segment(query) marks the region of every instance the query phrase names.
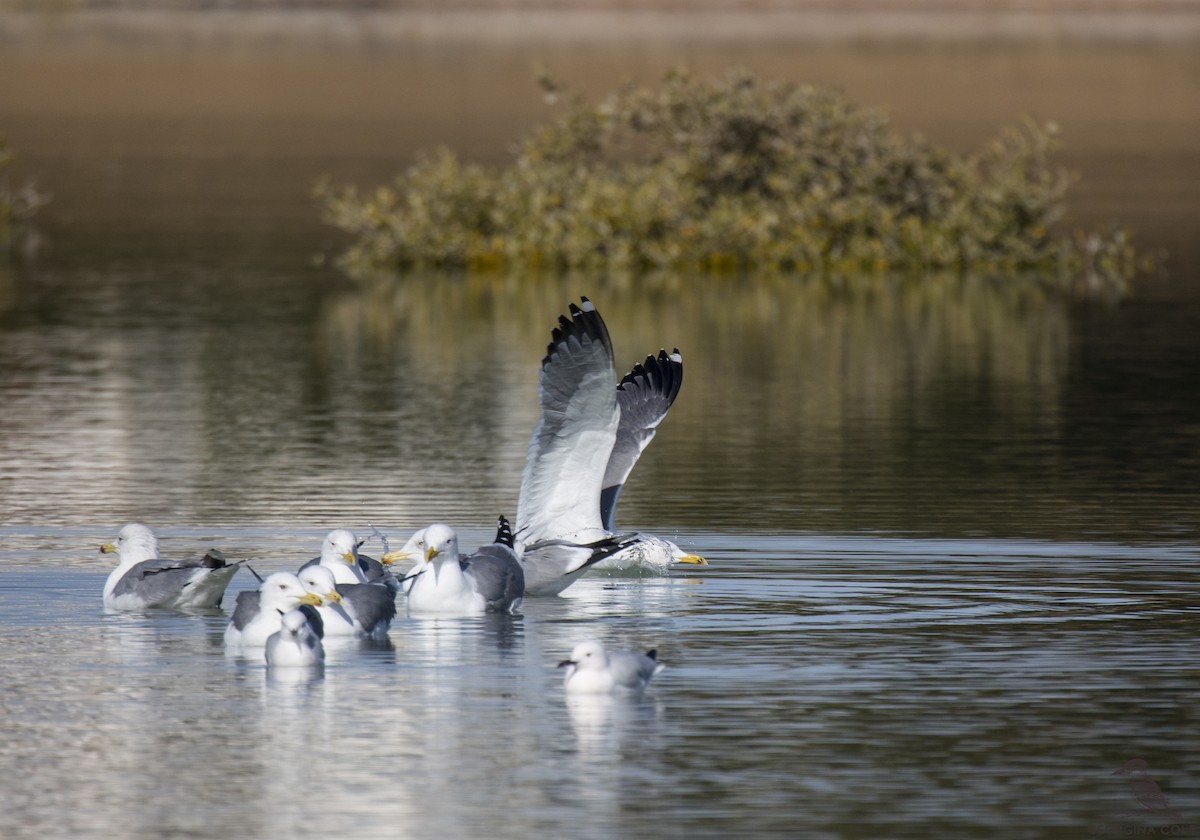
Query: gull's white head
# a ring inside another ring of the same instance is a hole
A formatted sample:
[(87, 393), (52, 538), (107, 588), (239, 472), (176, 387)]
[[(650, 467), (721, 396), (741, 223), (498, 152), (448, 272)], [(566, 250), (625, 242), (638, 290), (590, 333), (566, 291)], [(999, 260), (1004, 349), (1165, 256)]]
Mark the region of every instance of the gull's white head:
[(379, 560), (387, 566), (397, 562), (412, 561), (417, 564), (424, 562), (425, 542), (426, 529), (420, 529), (412, 535), (402, 548), (385, 553)]
[(340, 603), (343, 597), (336, 591), (336, 582), (332, 572), (327, 568), (319, 564), (313, 564), (302, 569), (298, 576), (302, 585), (307, 592), (317, 596), (321, 602)]
[(603, 645), (597, 641), (586, 641), (576, 645), (571, 654), (570, 658), (559, 663), (559, 667), (567, 667), (566, 680), (570, 678), (575, 671), (602, 670), (608, 667), (609, 659)]
[(346, 529), (335, 529), (326, 536), (322, 544), (321, 553), (321, 563), (325, 565), (331, 565), (341, 562), (357, 569), (358, 561), (358, 542), (356, 536), (350, 531)]
[(425, 530), (425, 550), (424, 554), (425, 562), (433, 565), (434, 578), (437, 579), (439, 569), (447, 562), (458, 562), (459, 556), (459, 550), (456, 532), (449, 526), (442, 524), (429, 525)]
[(321, 601), (320, 597), (307, 591), (297, 576), (287, 572), (278, 572), (268, 576), (260, 586), (260, 610), (277, 610), (285, 613), (302, 603), (319, 605)]
[(676, 563), (700, 565), (708, 565), (707, 560), (700, 555), (686, 552), (673, 542), (668, 540), (664, 540), (671, 563)]
[(281, 619), (282, 630), (290, 636), (297, 637), (310, 630), (307, 616), (300, 609), (292, 609), (285, 613)]
[(101, 553), (114, 553), (118, 554), (120, 564), (132, 564), (158, 558), (159, 554), (159, 546), (157, 537), (149, 527), (143, 524), (134, 522), (124, 526), (118, 534), (115, 543), (106, 543), (100, 547)]

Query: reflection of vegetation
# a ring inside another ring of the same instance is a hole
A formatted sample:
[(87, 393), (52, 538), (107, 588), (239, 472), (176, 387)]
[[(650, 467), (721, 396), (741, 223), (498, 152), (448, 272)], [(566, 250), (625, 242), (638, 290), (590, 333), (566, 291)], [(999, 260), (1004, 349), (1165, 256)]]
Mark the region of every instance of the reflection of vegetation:
[(546, 125), (521, 144), (515, 163), (499, 172), (460, 162), (449, 150), (425, 156), (393, 186), (362, 196), (353, 190), (323, 191), (329, 220), (358, 237), (345, 259), (352, 272), (415, 267), (669, 269), (837, 274), (935, 270), (979, 274), (1034, 273), (1059, 279), (1086, 278), (1091, 285), (1122, 286), (1134, 272), (1133, 250), (1122, 231), (1065, 236), (1055, 232), (1070, 178), (1053, 161), (1055, 129), (1029, 123), (1008, 130), (977, 153), (964, 157), (924, 141), (896, 136), (878, 111), (854, 107), (836, 92), (807, 86), (768, 83), (742, 72), (711, 83), (681, 72), (669, 75), (661, 89), (627, 88), (595, 106), (579, 99), (559, 121)]
[[(26, 183), (18, 187), (13, 187), (6, 176), (0, 175), (0, 252), (7, 251), (20, 236), (28, 230), (28, 222), (40, 207), (46, 203), (46, 197), (36, 189), (32, 183)], [(0, 136), (0, 174), (13, 157), (5, 139)]]
[[(592, 282), (544, 277), (536, 283), (498, 282), (488, 277), (447, 278), (414, 272), (399, 282), (368, 284), (327, 300), (318, 333), (330, 351), (330, 382), (372, 368), (372, 358), (395, 365), (397, 382), (370, 390), (400, 396), (405, 439), (412, 448), (399, 468), (421, 476), (447, 456), (465, 465), (489, 462), (494, 486), (471, 491), (499, 509), (511, 504), (536, 411), (537, 366), (553, 316), (580, 293), (592, 295), (608, 323), (620, 372), (662, 346), (681, 348), (687, 373), (680, 397), (621, 498), (631, 525), (666, 513), (679, 523), (738, 528), (763, 521), (763, 506), (778, 506), (779, 527), (861, 528), (854, 518), (867, 498), (892, 526), (913, 512), (913, 485), (952, 508), (964, 474), (941, 474), (955, 463), (937, 448), (962, 440), (974, 443), (965, 456), (991, 464), (981, 482), (1021, 483), (1004, 459), (1028, 442), (1057, 436), (1070, 349), (1069, 302), (1034, 284), (999, 284), (944, 275), (913, 280), (883, 275), (852, 283), (767, 277), (749, 286), (702, 274), (662, 276), (652, 288), (612, 286), (600, 292)], [(1031, 515), (1063, 486), (1048, 483), (1023, 506), (1014, 505), (1013, 516)], [(426, 505), (427, 486), (394, 482), (390, 492), (405, 495), (405, 506)], [(455, 483), (479, 482), (477, 468), (464, 466)], [(664, 487), (685, 495), (664, 508)], [(944, 498), (931, 486), (948, 481)]]

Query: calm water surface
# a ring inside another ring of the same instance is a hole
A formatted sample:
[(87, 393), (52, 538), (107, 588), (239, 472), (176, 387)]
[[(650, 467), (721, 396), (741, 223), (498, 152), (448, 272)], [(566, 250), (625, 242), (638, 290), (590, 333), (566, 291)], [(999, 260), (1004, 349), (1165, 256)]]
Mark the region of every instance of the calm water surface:
[[(1200, 300), (1193, 235), (1200, 225), (1190, 182), (1136, 174), (1198, 171), (1196, 109), (1118, 89), (1102, 103), (1071, 93), (1063, 69), (1139, 67), (1140, 79), (1194, 79), (1195, 55), (1169, 51), (1162, 62), (1039, 50), (1008, 63), (995, 51), (822, 50), (825, 71), (862, 85), (855, 67), (895, 67), (902, 91), (942, 67), (984, 86), (956, 100), (938, 131), (972, 138), (985, 117), (963, 103), (989, 99), (996, 125), (1025, 89), (1036, 103), (1072, 102), (1073, 114), (1149, 125), (1148, 134), (1095, 133), (1074, 160), (1120, 163), (1090, 195), (1160, 246), (1172, 246), (1170, 277), (1148, 280), (1120, 305), (1064, 299), (986, 282), (757, 283), (752, 289), (692, 276), (635, 289), (618, 278), (542, 278), (529, 283), (413, 278), (402, 285), (357, 286), (311, 258), (334, 240), (303, 195), (321, 169), (360, 175), (397, 165), (401, 152), (371, 155), (431, 126), (447, 126), (436, 106), (401, 127), (400, 115), (319, 94), (314, 117), (286, 97), (298, 95), (272, 74), (321, 62), (226, 55), (208, 86), (202, 56), (120, 55), (83, 75), (72, 53), (0, 55), (0, 66), (40, 69), (45, 88), (36, 100), (0, 72), (0, 111), (24, 162), (56, 192), (36, 259), (0, 265), (0, 837), (1115, 837), (1165, 827), (1176, 836), (1200, 832)], [(527, 602), (522, 615), (394, 624), (388, 644), (333, 649), (324, 675), (313, 680), (268, 676), (262, 662), (227, 657), (221, 647), (226, 615), (104, 613), (99, 596), (110, 562), (95, 552), (126, 520), (144, 519), (158, 530), (167, 553), (220, 548), (265, 573), (311, 558), (327, 529), (372, 524), (395, 546), (424, 523), (455, 524), (465, 544), (488, 540), (495, 514), (514, 512), (524, 449), (534, 419), (537, 364), (557, 313), (586, 293), (600, 304), (623, 370), (662, 345), (684, 352), (686, 381), (679, 400), (622, 496), (618, 520), (699, 550), (712, 564), (667, 578), (586, 578), (561, 597)], [(669, 667), (639, 702), (566, 703), (554, 665), (582, 638), (657, 650)], [(162, 73), (161, 102), (94, 109), (78, 98), (97, 79), (149, 86), (127, 63)], [(1171, 809), (1148, 809), (1114, 771), (1133, 758), (1145, 760)], [(331, 80), (362, 79), (397, 58), (324, 56)], [(233, 86), (230, 75), (266, 60), (259, 88)], [(227, 145), (207, 145), (205, 126), (242, 126)], [(450, 72), (453, 61), (418, 53), (416, 67)], [(447, 84), (477, 91), (478, 72)]]

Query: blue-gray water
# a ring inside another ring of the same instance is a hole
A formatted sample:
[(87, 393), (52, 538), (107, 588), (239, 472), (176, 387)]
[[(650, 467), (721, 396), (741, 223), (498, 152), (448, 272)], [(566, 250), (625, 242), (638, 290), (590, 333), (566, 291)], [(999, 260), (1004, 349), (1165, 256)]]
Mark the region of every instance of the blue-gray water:
[[(168, 96), (136, 113), (74, 101), (99, 77), (136, 89), (166, 56), (112, 54), (89, 75), (73, 53), (0, 55), (1, 69), (43, 70), (37, 106), (0, 72), (0, 113), (26, 170), (57, 195), (38, 221), (46, 242), (34, 256), (0, 265), (0, 838), (542, 837), (1076, 837), (1200, 831), (1197, 627), (1200, 617), (1200, 306), (1194, 245), (1200, 214), (1191, 191), (1200, 155), (1178, 140), (1195, 124), (1200, 97), (1177, 93), (1180, 54), (1063, 50), (1035, 51), (1029, 97), (1069, 104), (1085, 126), (1145, 124), (1137, 139), (1096, 129), (1070, 151), (1085, 164), (1082, 193), (1136, 228), (1148, 248), (1172, 247), (1170, 276), (1146, 278), (1123, 303), (1083, 302), (982, 281), (759, 282), (677, 277), (646, 289), (602, 277), (503, 282), (414, 278), (399, 286), (359, 287), (311, 256), (336, 244), (303, 196), (320, 170), (377, 172), (401, 161), (355, 158), (380, 115), (328, 105), (315, 139), (263, 81), (261, 113), (201, 82), (205, 53), (184, 53), (200, 117)], [(516, 618), (398, 619), (387, 644), (335, 650), (320, 680), (272, 680), (261, 662), (226, 657), (220, 641), (227, 614), (105, 614), (99, 594), (112, 561), (96, 549), (133, 518), (157, 528), (167, 553), (198, 553), (213, 545), (265, 572), (298, 566), (333, 526), (382, 532), (394, 546), (435, 518), (458, 526), (468, 546), (487, 540), (496, 513), (512, 513), (536, 401), (536, 368), (556, 315), (585, 293), (607, 318), (621, 369), (662, 346), (680, 346), (687, 365), (683, 393), (622, 495), (618, 524), (670, 536), (712, 563), (664, 578), (586, 578), (559, 598), (531, 600)], [(567, 704), (555, 664), (589, 636), (623, 648), (656, 648), (667, 667), (640, 702)], [(1061, 68), (1140, 67), (1154, 97), (1073, 95)], [(974, 73), (982, 101), (1021, 97), (996, 50), (982, 67), (962, 50), (938, 55), (948, 74)], [(915, 49), (848, 51), (829, 66), (894, 66), (901, 81), (942, 65)], [(212, 64), (221, 86), (231, 68), (316, 72), (293, 56), (237, 56)], [(1141, 804), (1130, 781), (1155, 780), (1171, 810)], [(951, 112), (935, 128), (970, 135), (983, 116)], [(441, 122), (410, 104), (396, 136)], [(206, 123), (245, 129), (226, 146), (204, 144)], [(379, 68), (327, 55), (342, 82)], [(421, 52), (415, 65), (450, 74), (453, 63)], [(1112, 774), (1136, 757), (1148, 763), (1137, 777)], [(1157, 179), (1166, 159), (1185, 180)], [(474, 108), (483, 76), (467, 74)], [(1018, 116), (992, 104), (997, 125)]]

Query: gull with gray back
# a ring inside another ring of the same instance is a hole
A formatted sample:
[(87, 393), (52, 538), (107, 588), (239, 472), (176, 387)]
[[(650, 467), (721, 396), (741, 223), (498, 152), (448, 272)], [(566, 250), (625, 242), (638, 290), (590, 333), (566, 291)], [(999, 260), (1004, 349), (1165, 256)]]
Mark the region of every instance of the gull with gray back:
[(286, 572), (276, 572), (263, 580), (258, 590), (239, 592), (235, 609), (224, 635), (224, 643), (227, 648), (259, 647), (264, 645), (269, 636), (281, 629), (281, 615), (303, 604), (317, 606), (322, 602), (319, 597), (307, 592), (296, 575)]
[(268, 667), (316, 667), (324, 664), (325, 654), (322, 642), (323, 622), (313, 605), (303, 604), (281, 615), (280, 629), (267, 638), (264, 650), (265, 659)]
[(650, 650), (644, 654), (629, 652), (608, 652), (599, 641), (587, 641), (577, 645), (573, 650), (570, 658), (559, 663), (558, 667), (566, 669), (564, 676), (564, 688), (570, 694), (604, 694), (639, 693), (644, 690), (652, 678), (666, 668), (658, 662), (656, 650)]
[(109, 609), (122, 610), (153, 608), (182, 609), (205, 609), (219, 607), (227, 586), (240, 567), (241, 563), (227, 563), (221, 551), (212, 548), (203, 558), (188, 560), (159, 558), (159, 544), (156, 534), (147, 526), (140, 523), (129, 523), (120, 530), (115, 543), (107, 543), (100, 547), (101, 553), (117, 553), (119, 564), (107, 578), (103, 592), (104, 605)]
[(423, 562), (410, 573), (411, 582), (408, 589), (409, 613), (476, 614), (488, 612), (512, 612), (519, 608), (525, 592), (525, 574), (514, 550), (510, 525), (504, 517), (499, 517), (496, 541), (477, 550), (474, 554), (464, 557), (460, 555), (457, 536), (453, 529), (443, 524), (433, 524), (424, 529), (425, 557)]
[(332, 636), (368, 636), (376, 638), (385, 638), (396, 613), (396, 607), (394, 597), (387, 587), (375, 584), (337, 584), (328, 568), (319, 563), (302, 568), (299, 578), (306, 591), (321, 598), (321, 605), (316, 607), (324, 622), (326, 635)]

